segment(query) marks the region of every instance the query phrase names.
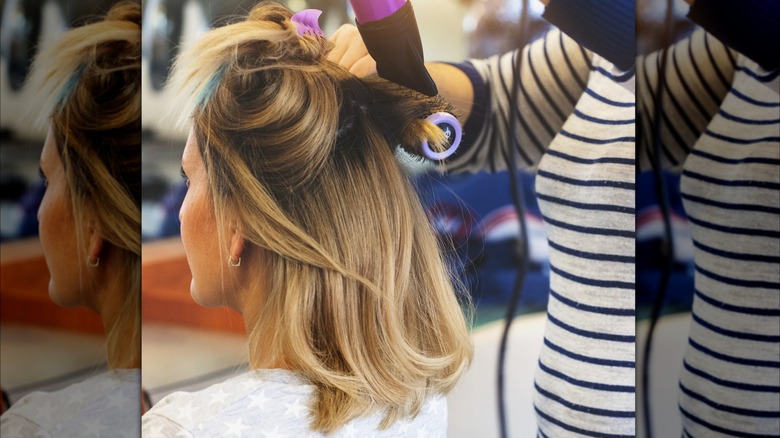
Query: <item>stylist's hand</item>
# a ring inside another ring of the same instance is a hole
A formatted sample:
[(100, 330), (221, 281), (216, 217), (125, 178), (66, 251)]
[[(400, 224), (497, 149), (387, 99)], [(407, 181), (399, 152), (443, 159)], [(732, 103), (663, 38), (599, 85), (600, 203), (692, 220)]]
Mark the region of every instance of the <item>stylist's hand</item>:
[(331, 36), (330, 41), (334, 43), (335, 47), (328, 55), (327, 59), (344, 67), (354, 74), (359, 77), (364, 77), (372, 74), (376, 74), (376, 61), (370, 56), (357, 28), (353, 25), (348, 24), (344, 24)]

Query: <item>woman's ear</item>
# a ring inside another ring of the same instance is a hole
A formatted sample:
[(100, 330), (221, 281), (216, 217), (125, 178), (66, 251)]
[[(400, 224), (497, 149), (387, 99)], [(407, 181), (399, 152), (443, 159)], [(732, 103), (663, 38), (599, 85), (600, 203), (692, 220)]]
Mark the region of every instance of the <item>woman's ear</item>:
[(244, 251), (244, 239), (237, 224), (234, 223), (230, 225), (228, 230), (229, 244), (228, 253), (231, 261), (239, 263), (242, 255)]
[(92, 223), (87, 227), (86, 233), (87, 243), (87, 257), (86, 264), (91, 267), (95, 267), (99, 265), (100, 261), (100, 256), (103, 250), (104, 239), (99, 229), (96, 224)]

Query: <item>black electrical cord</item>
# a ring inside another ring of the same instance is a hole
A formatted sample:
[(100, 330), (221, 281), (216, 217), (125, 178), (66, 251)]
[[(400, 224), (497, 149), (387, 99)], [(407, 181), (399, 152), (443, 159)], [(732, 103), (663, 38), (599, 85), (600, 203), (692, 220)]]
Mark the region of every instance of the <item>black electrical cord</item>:
[[(504, 438), (509, 437), (506, 413), (505, 392), (505, 367), (507, 346), (510, 329), (522, 295), (522, 289), (527, 272), (529, 248), (527, 226), (524, 211), (522, 193), (519, 189), (516, 166), (518, 140), (515, 134), (515, 116), (513, 108), (509, 116), (509, 133), (511, 141), (509, 147), (509, 153), (504, 155), (506, 167), (510, 181), (510, 192), (516, 212), (519, 226), (519, 236), (517, 271), (512, 293), (508, 305), (499, 347), (497, 378), (498, 407), (500, 436)], [(513, 64), (513, 80), (510, 107), (516, 104), (519, 90), (520, 68), (522, 57), (522, 47), (526, 45), (527, 40), (528, 12), (528, 0), (523, 0), (520, 24), (522, 31), (521, 40), (521, 47), (518, 51)]]
[(642, 366), (641, 394), (643, 405), (643, 418), (647, 438), (652, 438), (652, 427), (650, 401), (649, 368), (653, 335), (662, 311), (668, 287), (674, 256), (674, 251), (669, 201), (666, 183), (664, 179), (662, 167), (662, 137), (663, 93), (666, 86), (666, 71), (668, 50), (671, 45), (672, 13), (673, 9), (672, 0), (667, 0), (662, 37), (662, 44), (660, 54), (661, 58), (658, 76), (658, 86), (655, 92), (655, 105), (653, 113), (652, 166), (656, 196), (661, 212), (664, 232), (661, 248), (664, 261), (651, 313), (643, 351)]

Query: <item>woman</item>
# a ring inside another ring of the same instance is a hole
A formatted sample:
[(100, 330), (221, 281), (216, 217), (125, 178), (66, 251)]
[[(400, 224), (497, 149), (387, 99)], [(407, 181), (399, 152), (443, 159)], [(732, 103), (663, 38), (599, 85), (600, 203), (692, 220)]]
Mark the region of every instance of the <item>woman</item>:
[(40, 170), (46, 189), (38, 213), (40, 241), (50, 275), (49, 294), (54, 302), (65, 307), (85, 306), (100, 314), (106, 333), (108, 371), (54, 393), (32, 393), (17, 402), (2, 416), (2, 433), (11, 436), (33, 436), (39, 432), (59, 436), (78, 436), (91, 431), (98, 434), (109, 433), (130, 436), (137, 436), (140, 411), (140, 123), (140, 35), (141, 13), (139, 4), (125, 2), (112, 7), (103, 20), (71, 30), (36, 59), (30, 81), (47, 101), (40, 113), (48, 117), (49, 129), (40, 159)]
[(181, 432), (207, 436), (246, 432), (300, 436), (333, 433), (348, 436), (410, 436), (425, 433), (442, 436), (446, 431), (446, 408), (440, 396), (451, 390), (470, 361), (472, 349), (464, 316), (432, 231), (410, 183), (393, 155), (397, 144), (413, 150), (423, 139), (442, 148), (446, 140), (438, 127), (422, 119), (435, 111), (450, 110), (442, 100), (417, 95), (380, 79), (359, 79), (325, 58), (331, 46), (323, 37), (299, 33), (287, 8), (271, 3), (255, 6), (245, 20), (213, 30), (176, 61), (173, 84), (181, 90), (183, 117), (189, 117), (191, 128), (181, 163), (189, 188), (180, 212), (182, 240), (192, 274), (191, 295), (201, 306), (228, 306), (242, 314), (248, 335), (250, 371), (197, 393), (175, 393), (162, 400), (144, 416), (143, 431), (154, 436), (173, 436)]

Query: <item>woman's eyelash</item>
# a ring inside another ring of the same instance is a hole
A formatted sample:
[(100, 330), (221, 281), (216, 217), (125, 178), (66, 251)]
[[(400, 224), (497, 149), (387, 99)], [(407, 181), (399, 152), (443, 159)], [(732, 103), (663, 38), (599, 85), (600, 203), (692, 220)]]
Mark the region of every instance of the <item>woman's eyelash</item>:
[(184, 170), (182, 166), (180, 169), (180, 175), (185, 181), (185, 183), (188, 187), (189, 185), (189, 179)]
[(48, 185), (48, 181), (46, 176), (43, 171), (41, 167), (39, 167), (38, 170), (39, 177), (43, 180), (44, 184), (44, 185)]

